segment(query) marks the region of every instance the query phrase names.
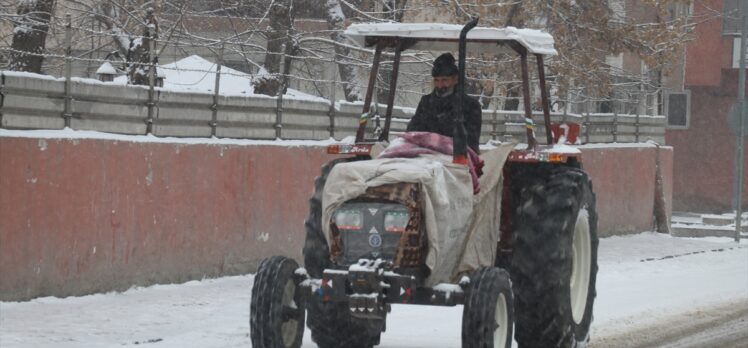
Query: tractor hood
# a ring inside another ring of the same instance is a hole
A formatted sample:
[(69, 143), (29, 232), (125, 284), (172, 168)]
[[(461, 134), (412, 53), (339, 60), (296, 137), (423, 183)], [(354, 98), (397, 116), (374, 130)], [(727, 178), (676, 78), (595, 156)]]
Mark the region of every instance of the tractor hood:
[(481, 192), (473, 196), (473, 186), (467, 167), (451, 163), (450, 155), (424, 155), (414, 158), (381, 158), (365, 161), (356, 161), (338, 164), (332, 168), (324, 188), (322, 200), (322, 227), (327, 242), (331, 245), (330, 221), (338, 208), (349, 200), (359, 197), (370, 187), (407, 182), (420, 184), (422, 188), (420, 198), (429, 248), (425, 263), (431, 272), (425, 283), (428, 287), (441, 283), (458, 283), (461, 274), (475, 270), (482, 266), (492, 266), (496, 255), (496, 246), (499, 239), (499, 224), (502, 186), (500, 181), (503, 166), (514, 144), (507, 143), (481, 154), (487, 169), (480, 179)]

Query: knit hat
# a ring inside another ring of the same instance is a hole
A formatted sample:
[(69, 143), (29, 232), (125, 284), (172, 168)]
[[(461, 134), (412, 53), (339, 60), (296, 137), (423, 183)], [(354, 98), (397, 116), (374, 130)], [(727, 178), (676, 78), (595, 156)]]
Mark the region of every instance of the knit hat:
[(450, 53), (444, 53), (435, 59), (432, 70), (432, 77), (443, 76), (452, 76), (458, 74), (458, 69), (455, 64), (455, 60), (454, 56)]

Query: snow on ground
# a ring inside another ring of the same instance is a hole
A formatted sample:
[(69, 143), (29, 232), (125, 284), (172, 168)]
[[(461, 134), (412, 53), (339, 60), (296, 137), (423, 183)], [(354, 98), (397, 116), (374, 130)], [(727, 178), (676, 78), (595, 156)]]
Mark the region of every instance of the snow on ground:
[(748, 244), (744, 239), (739, 247), (731, 238), (677, 238), (654, 233), (647, 233), (634, 236), (605, 238), (600, 245), (598, 284), (598, 297), (595, 304), (593, 337), (616, 333), (641, 324), (647, 320), (652, 321), (662, 317), (737, 299), (748, 301)]
[[(217, 67), (215, 63), (196, 55), (192, 55), (172, 63), (162, 65), (157, 68), (158, 76), (164, 78), (164, 87), (156, 87), (157, 90), (178, 92), (201, 93), (214, 94)], [(226, 96), (248, 96), (264, 98), (276, 98), (260, 94), (255, 94), (251, 82), (253, 75), (223, 66), (222, 65), (219, 84), (219, 94)], [(329, 104), (329, 99), (315, 96), (289, 87), (283, 97), (287, 99), (301, 100), (321, 102)], [(127, 76), (117, 76), (112, 82), (103, 82), (93, 78), (77, 77), (72, 77), (72, 81), (85, 84), (108, 85), (127, 85)], [(26, 72), (6, 71), (0, 71), (4, 76), (25, 77), (57, 81), (63, 81), (66, 79), (47, 75)], [(104, 62), (95, 73), (117, 73), (116, 69), (108, 62)], [(134, 88), (148, 88), (148, 86), (138, 86), (130, 85)]]
[[(125, 292), (66, 298), (42, 298), (20, 303), (0, 302), (0, 347), (113, 347), (155, 344), (159, 347), (250, 347), (248, 316), (252, 275), (189, 282), (178, 285), (159, 285), (146, 288), (135, 288)], [(617, 334), (630, 328), (666, 317), (725, 302), (748, 301), (748, 243), (736, 244), (729, 238), (705, 238), (699, 239), (677, 238), (654, 233), (645, 233), (636, 235), (606, 238), (600, 242), (598, 289), (592, 333), (593, 339)], [(387, 332), (383, 335), (380, 347), (393, 348), (436, 348), (459, 347), (462, 306), (447, 308), (395, 305), (388, 319)], [(303, 347), (314, 347), (307, 329)]]

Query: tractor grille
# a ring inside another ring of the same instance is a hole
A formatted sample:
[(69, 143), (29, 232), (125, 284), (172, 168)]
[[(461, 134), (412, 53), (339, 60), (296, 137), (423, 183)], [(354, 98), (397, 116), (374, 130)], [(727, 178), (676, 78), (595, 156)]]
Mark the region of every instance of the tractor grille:
[[(395, 267), (405, 268), (422, 266), (427, 252), (427, 240), (425, 234), (422, 230), (422, 215), (418, 203), (420, 185), (412, 183), (399, 183), (370, 188), (364, 195), (342, 205), (339, 210), (344, 209), (361, 212), (363, 219), (361, 227), (355, 230), (347, 229), (339, 229), (335, 222), (335, 218), (330, 222), (332, 239), (331, 252), (332, 261), (339, 265), (347, 265), (357, 262), (360, 258), (374, 259), (379, 258), (392, 261)], [(387, 232), (384, 228), (384, 215), (388, 212), (408, 213), (407, 224), (404, 229), (397, 232)]]
[(400, 204), (377, 203), (374, 202), (370, 203), (347, 203), (340, 207), (341, 210), (360, 212), (363, 221), (360, 229), (353, 230), (349, 229), (339, 229), (339, 233), (342, 249), (342, 257), (341, 262), (346, 265), (355, 263), (360, 259), (376, 259), (378, 258), (391, 261), (395, 258), (401, 237), (399, 232), (386, 232), (384, 226), (384, 215), (390, 212), (398, 212), (407, 213), (406, 207)]

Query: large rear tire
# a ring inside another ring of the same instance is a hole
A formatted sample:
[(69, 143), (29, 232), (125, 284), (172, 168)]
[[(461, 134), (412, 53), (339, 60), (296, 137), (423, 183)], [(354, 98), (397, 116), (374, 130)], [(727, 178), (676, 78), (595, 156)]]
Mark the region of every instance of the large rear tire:
[(542, 175), (538, 175), (521, 189), (516, 219), (516, 226), (513, 236), (513, 253), (510, 271), (514, 288), (516, 317), (515, 339), (521, 347), (575, 347), (589, 341), (589, 331), (592, 320), (593, 303), (596, 295), (597, 253), (598, 245), (597, 228), (597, 215), (595, 209), (595, 197), (589, 177), (580, 169), (556, 166)]
[(304, 314), (303, 297), (299, 290), (297, 279), (294, 273), (299, 267), (296, 261), (282, 256), (275, 256), (264, 260), (261, 264), (255, 277), (252, 292), (250, 310), (250, 333), (253, 348), (299, 348), (302, 342), (304, 327)]
[(483, 267), (474, 272), (470, 279), (469, 290), (463, 310), (462, 333), (462, 348), (510, 348), (512, 343), (513, 313), (513, 300), (510, 277), (506, 271), (495, 267)]
[[(379, 333), (373, 335), (371, 332), (378, 332), (377, 328), (371, 329), (365, 323), (353, 318), (346, 303), (338, 303), (324, 302), (320, 299), (311, 299), (307, 305), (308, 315), (307, 324), (311, 332), (313, 341), (321, 348), (343, 348), (352, 347), (369, 348), (379, 343)], [(342, 158), (331, 161), (322, 167), (320, 176), (315, 179), (315, 190), (309, 202), (310, 208), (309, 215), (305, 223), (306, 237), (303, 252), (305, 267), (309, 275), (313, 278), (320, 279), (325, 268), (330, 267), (330, 255), (328, 245), (323, 233), (321, 224), (322, 196), (327, 177), (334, 166), (340, 163), (348, 162), (356, 158)], [(367, 323), (374, 324), (383, 325), (383, 323)]]

